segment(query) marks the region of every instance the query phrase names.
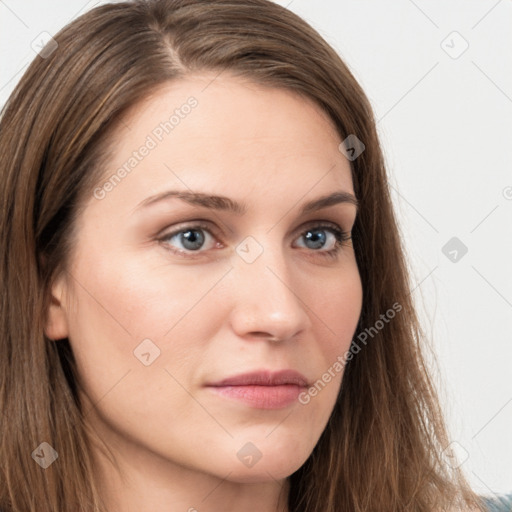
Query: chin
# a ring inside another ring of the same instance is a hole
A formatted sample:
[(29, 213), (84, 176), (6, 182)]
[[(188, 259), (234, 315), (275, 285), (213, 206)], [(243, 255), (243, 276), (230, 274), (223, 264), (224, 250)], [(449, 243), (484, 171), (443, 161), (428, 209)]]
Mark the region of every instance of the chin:
[(277, 481), (285, 479), (288, 477), (301, 467), (302, 464), (295, 465), (271, 464), (272, 463), (264, 465), (261, 461), (257, 465), (251, 468), (241, 468), (237, 466), (233, 467), (228, 478), (229, 481), (239, 483), (263, 483), (271, 481)]
[(237, 457), (235, 462), (230, 468), (226, 468), (226, 472), (230, 472), (229, 480), (241, 483), (257, 483), (266, 482), (270, 480), (281, 480), (287, 478), (301, 467), (310, 455), (310, 453), (300, 453), (276, 449), (274, 450), (267, 448), (260, 458), (255, 462), (248, 460), (246, 464)]

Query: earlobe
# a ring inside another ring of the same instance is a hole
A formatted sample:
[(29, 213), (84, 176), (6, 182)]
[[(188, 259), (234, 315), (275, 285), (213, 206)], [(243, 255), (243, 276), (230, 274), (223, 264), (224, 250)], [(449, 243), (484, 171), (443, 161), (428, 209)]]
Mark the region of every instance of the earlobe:
[(63, 275), (52, 285), (51, 296), (44, 331), (45, 335), (52, 340), (57, 340), (67, 338), (69, 334), (68, 329), (68, 322), (66, 306), (64, 299), (65, 284)]

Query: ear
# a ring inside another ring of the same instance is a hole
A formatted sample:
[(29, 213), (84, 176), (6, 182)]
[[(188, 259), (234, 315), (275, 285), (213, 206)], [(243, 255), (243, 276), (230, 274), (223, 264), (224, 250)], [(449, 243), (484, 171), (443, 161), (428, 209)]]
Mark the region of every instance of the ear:
[(53, 340), (57, 340), (67, 338), (69, 333), (68, 328), (68, 313), (65, 308), (66, 303), (65, 300), (66, 282), (63, 274), (52, 284), (51, 298), (48, 310), (44, 331), (47, 337)]

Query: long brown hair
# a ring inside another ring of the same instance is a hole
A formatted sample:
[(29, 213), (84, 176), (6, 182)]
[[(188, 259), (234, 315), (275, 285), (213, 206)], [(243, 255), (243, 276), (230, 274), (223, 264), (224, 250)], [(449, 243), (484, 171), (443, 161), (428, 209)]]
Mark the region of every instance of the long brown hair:
[[(3, 108), (0, 121), (1, 189), (0, 230), (1, 282), (0, 337), (1, 421), (0, 508), (15, 512), (96, 512), (103, 510), (95, 482), (89, 430), (77, 394), (77, 374), (68, 340), (54, 342), (43, 335), (52, 279), (65, 267), (75, 239), (73, 229), (82, 204), (105, 170), (111, 136), (121, 115), (166, 83), (196, 71), (229, 72), (261, 84), (292, 91), (315, 101), (332, 119), (342, 140), (354, 134), (366, 148), (351, 164), (354, 190), (361, 206), (353, 229), (353, 242), (363, 287), (363, 306), (357, 333), (372, 333), (363, 345), (361, 335), (352, 342), (361, 349), (346, 365), (339, 397), (325, 431), (305, 464), (290, 477), (289, 512), (438, 511), (480, 503), (455, 465), (446, 463), (443, 451), (449, 442), (435, 390), (424, 363), (424, 340), (411, 297), (407, 264), (392, 205), (372, 110), (365, 94), (339, 56), (312, 27), (291, 12), (267, 0), (140, 0), (99, 6), (67, 25), (32, 63)], [(58, 452), (58, 460), (45, 470), (35, 463), (31, 454), (44, 441)], [(398, 303), (400, 311), (382, 328), (375, 328), (382, 315)]]

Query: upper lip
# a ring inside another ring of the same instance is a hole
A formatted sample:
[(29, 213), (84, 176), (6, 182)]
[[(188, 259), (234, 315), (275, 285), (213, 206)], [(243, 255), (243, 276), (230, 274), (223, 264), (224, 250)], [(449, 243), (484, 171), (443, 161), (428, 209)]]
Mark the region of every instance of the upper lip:
[(208, 384), (210, 386), (214, 386), (218, 387), (223, 386), (235, 386), (252, 385), (273, 386), (291, 384), (306, 387), (308, 383), (307, 379), (300, 373), (294, 370), (287, 369), (278, 371), (260, 370), (237, 375), (223, 379), (219, 381)]

